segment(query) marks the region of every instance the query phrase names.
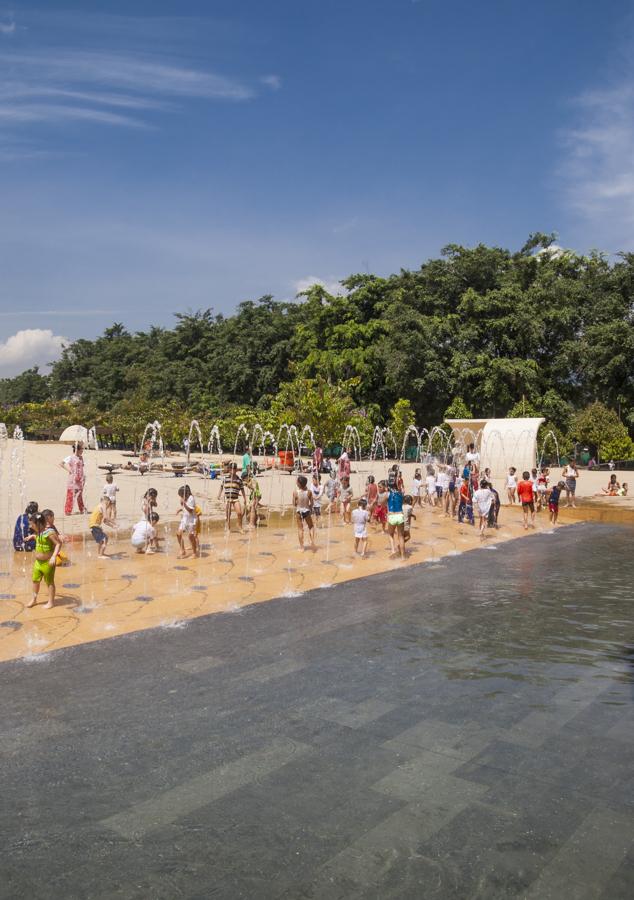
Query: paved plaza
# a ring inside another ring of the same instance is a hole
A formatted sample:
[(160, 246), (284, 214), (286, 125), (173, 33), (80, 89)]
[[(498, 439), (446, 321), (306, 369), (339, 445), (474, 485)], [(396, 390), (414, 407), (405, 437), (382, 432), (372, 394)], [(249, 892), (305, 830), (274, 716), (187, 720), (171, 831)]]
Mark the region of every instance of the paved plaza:
[(625, 527), (583, 524), (499, 546), (239, 609), (0, 665), (2, 781), (2, 898), (112, 898), (287, 898), (529, 898), (533, 900), (630, 899), (634, 894), (634, 631), (632, 529)]

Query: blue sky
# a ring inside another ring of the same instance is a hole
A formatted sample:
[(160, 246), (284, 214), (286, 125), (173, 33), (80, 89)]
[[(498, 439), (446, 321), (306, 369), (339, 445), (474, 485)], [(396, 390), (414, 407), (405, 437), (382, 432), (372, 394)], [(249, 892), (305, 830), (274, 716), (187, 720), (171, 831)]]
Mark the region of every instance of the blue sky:
[(560, 244), (580, 250), (634, 249), (634, 19), (630, 2), (584, 0), (521, 3), (510, 0), (319, 0), (207, 0), (203, 2), (81, 2), (16, 4), (0, 11), (0, 377), (55, 357), (63, 339), (94, 336), (117, 319), (133, 330), (172, 323), (174, 311), (211, 307), (229, 314), (240, 301), (267, 294), (289, 299), (314, 278), (330, 284), (354, 271), (385, 273), (418, 266), (447, 243), (489, 242), (515, 248), (534, 230), (558, 231)]

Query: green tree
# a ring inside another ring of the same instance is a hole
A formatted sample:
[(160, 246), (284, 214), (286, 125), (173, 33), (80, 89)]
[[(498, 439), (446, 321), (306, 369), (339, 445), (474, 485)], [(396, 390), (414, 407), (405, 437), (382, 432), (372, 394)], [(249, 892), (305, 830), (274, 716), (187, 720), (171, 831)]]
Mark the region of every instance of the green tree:
[(619, 460), (630, 459), (634, 454), (634, 449), (626, 427), (620, 421), (616, 413), (601, 403), (595, 402), (579, 412), (573, 417), (571, 427), (571, 438), (578, 442), (587, 444), (598, 453), (601, 460), (606, 461), (610, 459)]

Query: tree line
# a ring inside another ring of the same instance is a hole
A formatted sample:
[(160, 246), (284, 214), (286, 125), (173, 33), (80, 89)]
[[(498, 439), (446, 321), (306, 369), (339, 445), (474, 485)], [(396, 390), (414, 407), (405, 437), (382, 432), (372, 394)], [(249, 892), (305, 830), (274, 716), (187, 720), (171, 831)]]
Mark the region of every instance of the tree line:
[(626, 431), (634, 425), (634, 254), (624, 253), (612, 261), (598, 252), (585, 256), (553, 247), (553, 235), (536, 234), (517, 253), (499, 247), (450, 245), (416, 270), (403, 270), (388, 277), (355, 273), (342, 281), (342, 293), (335, 296), (316, 284), (291, 303), (267, 296), (241, 303), (233, 315), (214, 314), (213, 309), (177, 314), (175, 326), (131, 333), (117, 322), (94, 340), (79, 339), (68, 345), (47, 376), (35, 368), (0, 383), (0, 403), (6, 406), (54, 401), (60, 410), (86, 413), (108, 426), (122, 417), (143, 417), (151, 409), (231, 422), (241, 415), (261, 421), (287, 415), (294, 422), (316, 421), (322, 440), (332, 440), (340, 420), (377, 424), (389, 422), (399, 401), (407, 402), (407, 414), (420, 426), (437, 424), (455, 404), (479, 417), (516, 415), (519, 404), (545, 417), (563, 440), (571, 439), (581, 411), (600, 403)]

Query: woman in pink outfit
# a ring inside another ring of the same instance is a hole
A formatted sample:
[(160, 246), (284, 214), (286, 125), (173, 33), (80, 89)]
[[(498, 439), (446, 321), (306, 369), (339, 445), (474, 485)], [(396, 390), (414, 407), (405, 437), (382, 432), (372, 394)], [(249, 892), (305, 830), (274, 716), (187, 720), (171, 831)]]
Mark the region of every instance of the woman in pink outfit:
[(61, 465), (68, 473), (66, 497), (64, 509), (65, 515), (72, 515), (74, 504), (76, 498), (79, 513), (83, 513), (85, 509), (83, 498), (83, 491), (85, 484), (85, 475), (83, 455), (83, 444), (78, 442), (72, 455), (64, 459)]

